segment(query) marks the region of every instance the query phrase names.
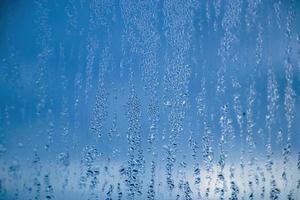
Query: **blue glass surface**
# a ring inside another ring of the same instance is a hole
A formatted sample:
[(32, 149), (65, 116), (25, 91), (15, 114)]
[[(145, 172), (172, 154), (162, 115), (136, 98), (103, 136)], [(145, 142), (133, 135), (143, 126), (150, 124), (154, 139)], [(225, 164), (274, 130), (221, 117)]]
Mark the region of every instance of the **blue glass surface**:
[(197, 199), (284, 199), (300, 199), (300, 11), (300, 2), (296, 0), (197, 0), (37, 0), (33, 1), (1, 0), (0, 6), (0, 199), (6, 200), (15, 199), (37, 200), (42, 199), (100, 199), (184, 200)]

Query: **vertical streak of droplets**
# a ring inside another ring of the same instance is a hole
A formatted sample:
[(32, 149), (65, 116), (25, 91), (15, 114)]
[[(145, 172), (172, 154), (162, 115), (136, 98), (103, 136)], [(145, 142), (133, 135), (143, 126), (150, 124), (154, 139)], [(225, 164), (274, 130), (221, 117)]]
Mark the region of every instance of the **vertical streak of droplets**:
[(293, 88), (293, 71), (294, 71), (292, 62), (291, 58), (292, 52), (292, 42), (291, 44), (292, 36), (292, 26), (295, 15), (294, 10), (294, 2), (291, 2), (287, 15), (286, 22), (285, 41), (287, 46), (286, 47), (284, 56), (284, 60), (285, 78), (286, 84), (284, 92), (284, 105), (285, 115), (287, 123), (287, 135), (286, 146), (283, 150), (283, 155), (284, 161), (283, 165), (284, 169), (283, 170), (282, 177), (286, 185), (289, 178), (287, 171), (286, 165), (287, 165), (291, 157), (292, 135), (292, 130), (295, 112), (295, 96), (296, 94)]
[(97, 200), (99, 200), (99, 195), (97, 191), (99, 183), (98, 174), (99, 176), (99, 167), (95, 166), (95, 162), (96, 162), (99, 156), (99, 154), (95, 147), (96, 146), (91, 145), (90, 146), (86, 146), (82, 153), (82, 157), (80, 163), (80, 172), (79, 189), (84, 190), (84, 189), (88, 189), (90, 198)]
[(100, 28), (103, 24), (103, 16), (108, 9), (109, 11), (109, 7), (107, 6), (108, 2), (104, 1), (100, 1), (92, 0), (89, 5), (89, 23), (87, 37), (87, 44), (86, 48), (87, 52), (86, 69), (85, 73), (86, 77), (85, 81), (85, 101), (87, 104), (90, 97), (91, 90), (93, 89), (93, 82), (94, 76), (93, 78), (94, 67), (97, 62), (96, 59), (97, 53), (100, 47), (100, 39), (99, 41), (100, 36), (97, 32), (102, 32)]
[(127, 132), (128, 148), (128, 154), (129, 158), (128, 165), (126, 173), (127, 177), (126, 181), (125, 181), (128, 187), (128, 193), (127, 197), (129, 200), (133, 200), (137, 198), (137, 196), (142, 195), (142, 176), (144, 173), (144, 161), (143, 152), (141, 144), (141, 130), (140, 119), (141, 117), (140, 102), (135, 91), (133, 84), (131, 83), (131, 89), (128, 100), (127, 105), (127, 111), (126, 115), (128, 119), (129, 127)]
[(150, 168), (150, 172), (151, 176), (150, 181), (148, 188), (147, 195), (147, 199), (151, 200), (155, 200), (155, 177), (156, 163), (155, 159), (156, 153), (154, 149), (154, 145), (156, 141), (158, 130), (159, 111), (158, 102), (158, 95), (157, 93), (159, 85), (158, 76), (158, 60), (157, 62), (158, 55), (157, 55), (159, 44), (159, 36), (157, 28), (158, 22), (158, 17), (156, 11), (158, 8), (158, 2), (154, 1), (149, 1), (146, 3), (142, 1), (137, 6), (143, 11), (136, 19), (136, 26), (141, 38), (142, 48), (140, 52), (141, 59), (142, 77), (144, 84), (144, 88), (149, 100), (147, 112), (150, 125), (149, 130), (148, 140), (149, 146), (149, 151), (152, 155), (152, 159)]
[[(259, 70), (259, 66), (262, 64), (263, 50), (263, 32), (264, 30), (261, 23), (259, 22), (257, 26), (257, 35), (255, 43), (255, 63), (254, 72), (254, 76), (258, 76), (260, 74)], [(263, 171), (263, 168), (258, 166), (258, 162), (256, 162), (257, 168), (258, 172), (259, 171), (261, 178), (263, 184), (265, 184), (265, 175)], [(264, 198), (265, 189), (265, 185), (263, 185), (261, 189), (262, 189), (260, 196), (262, 198)], [(259, 130), (262, 132), (262, 129)], [(262, 136), (264, 135), (262, 134), (261, 134)], [(253, 79), (252, 81), (254, 82)], [(257, 133), (259, 133), (258, 131)], [(264, 140), (264, 137), (263, 138)]]
[[(253, 110), (252, 106), (253, 102), (251, 102), (256, 97), (250, 97), (249, 95), (248, 102), (248, 106), (247, 104), (248, 109), (246, 112), (242, 112), (242, 106), (240, 100), (240, 94), (236, 93), (233, 100), (234, 102), (234, 109), (237, 116), (237, 120), (240, 132), (241, 148), (241, 153), (240, 162), (241, 170), (240, 177), (242, 180), (243, 188), (243, 192), (245, 196), (246, 188), (245, 181), (246, 183), (245, 174), (245, 142), (245, 138), (251, 141), (250, 148), (248, 151), (251, 155), (250, 167), (251, 169), (250, 173), (254, 173), (253, 169), (254, 161), (252, 152), (253, 148), (251, 149), (253, 142), (253, 116), (252, 110)], [(247, 34), (251, 34), (254, 29), (258, 16), (259, 8), (261, 4), (261, 0), (253, 0), (255, 1), (247, 0), (246, 3), (246, 8), (245, 12), (246, 12), (245, 18), (246, 30)], [(232, 84), (234, 88), (239, 89), (240, 85), (238, 81)], [(251, 194), (253, 194), (252, 182), (249, 176), (249, 184), (252, 191), (250, 195), (252, 199)], [(249, 49), (247, 47), (246, 49), (245, 61), (249, 57), (248, 53)], [(255, 83), (252, 83), (252, 93), (253, 94), (255, 87)], [(244, 123), (246, 120), (246, 130), (244, 133)], [(244, 42), (248, 42), (247, 38)], [(259, 36), (260, 31), (259, 29), (258, 34)], [(258, 63), (254, 66), (257, 67)], [(244, 117), (247, 117), (245, 121)], [(251, 176), (250, 174), (247, 175)], [(241, 90), (238, 91), (241, 92)]]
[(70, 164), (70, 160), (69, 153), (60, 153), (57, 158), (59, 166), (58, 168), (61, 174), (59, 174), (63, 177), (64, 181), (63, 179), (62, 189), (64, 193), (65, 192), (67, 187), (69, 183), (69, 176), (70, 172), (69, 168)]
[(266, 165), (267, 171), (269, 171), (271, 176), (271, 180), (275, 186), (275, 182), (272, 170), (274, 162), (272, 158), (273, 153), (272, 146), (272, 134), (273, 130), (272, 127), (274, 124), (276, 119), (275, 118), (276, 111), (278, 110), (278, 100), (279, 102), (278, 86), (275, 75), (272, 67), (270, 63), (268, 67), (267, 80), (267, 111), (266, 118), (267, 138), (267, 145), (266, 143), (267, 151), (266, 149), (267, 157), (267, 161)]
[[(247, 198), (251, 199), (255, 199), (254, 187), (254, 183), (258, 184), (259, 179), (258, 178), (258, 174), (261, 169), (259, 168), (258, 163), (258, 158), (254, 156), (256, 148), (255, 135), (254, 133), (258, 132), (254, 129), (256, 124), (255, 122), (256, 116), (254, 115), (255, 111), (254, 103), (257, 101), (257, 91), (256, 86), (257, 88), (256, 80), (259, 74), (258, 70), (261, 64), (262, 54), (262, 28), (259, 22), (260, 13), (262, 5), (262, 0), (256, 0), (254, 1), (247, 1), (246, 15), (245, 19), (246, 25), (246, 30), (248, 34), (257, 34), (255, 48), (255, 58), (254, 69), (250, 77), (249, 95), (247, 99), (247, 110), (245, 114), (246, 116), (246, 144), (248, 149), (247, 153), (249, 154), (249, 158), (250, 160), (248, 166), (248, 185), (250, 192)], [(246, 187), (244, 185), (244, 195), (246, 191)], [(246, 53), (246, 60), (248, 56)]]
[(211, 128), (208, 121), (207, 97), (206, 88), (205, 90), (206, 83), (205, 79), (202, 79), (201, 84), (201, 91), (197, 99), (197, 104), (198, 114), (202, 117), (204, 130), (203, 132), (202, 141), (202, 155), (204, 162), (204, 167), (206, 172), (206, 176), (205, 179), (207, 183), (207, 186), (205, 190), (205, 195), (208, 199), (209, 196), (213, 170), (213, 155), (214, 157), (213, 148), (213, 137)]
[[(50, 45), (52, 38), (52, 32), (51, 28), (49, 24), (49, 15), (50, 11), (48, 7), (51, 4), (46, 0), (38, 2), (38, 1), (35, 2), (38, 8), (37, 11), (37, 17), (36, 21), (38, 28), (38, 36), (36, 41), (40, 48), (39, 53), (37, 57), (37, 75), (35, 83), (37, 88), (37, 92), (38, 102), (36, 106), (36, 114), (39, 118), (46, 107), (47, 101), (47, 77), (49, 61), (52, 54), (52, 48)], [(34, 149), (34, 159), (32, 163), (34, 172), (33, 179), (34, 199), (41, 199), (41, 171), (42, 167), (41, 163), (41, 159), (37, 152), (37, 149)], [(53, 133), (51, 125), (51, 120), (49, 123), (51, 130), (47, 132), (48, 140), (45, 146), (46, 150), (52, 141), (52, 135)], [(52, 110), (50, 108), (46, 114), (52, 114)], [(39, 131), (42, 132), (42, 130)]]
[[(131, 1), (123, 0), (120, 4), (124, 25), (122, 41), (122, 61), (123, 65), (127, 66), (129, 70), (129, 94), (127, 104), (127, 110), (126, 115), (128, 120), (129, 126), (127, 133), (128, 149), (128, 156), (129, 158), (127, 168), (125, 172), (126, 178), (125, 182), (127, 186), (127, 199), (135, 199), (141, 197), (143, 190), (143, 182), (142, 177), (145, 173), (145, 160), (142, 146), (141, 105), (141, 101), (138, 97), (135, 81), (141, 81), (137, 79), (141, 68), (143, 79), (149, 81), (146, 87), (147, 92), (155, 92), (156, 77), (155, 66), (156, 64), (154, 50), (157, 44), (157, 36), (154, 31), (154, 24), (151, 24), (151, 19), (155, 20), (154, 14), (149, 13), (152, 9), (154, 2), (147, 2), (139, 1), (135, 3)], [(148, 198), (154, 198), (154, 194), (150, 187), (148, 191)], [(155, 170), (154, 162), (151, 162), (151, 166), (150, 173), (153, 174)], [(156, 123), (154, 118), (156, 114), (154, 113), (150, 113), (152, 122)], [(154, 127), (152, 131), (155, 131), (155, 124), (150, 124)], [(151, 180), (150, 186), (153, 187), (153, 180)], [(134, 65), (139, 65), (140, 67), (134, 67)], [(150, 112), (157, 112), (154, 110), (150, 110)], [(153, 142), (154, 137), (149, 141)]]
[[(104, 130), (104, 124), (108, 117), (108, 98), (109, 94), (106, 88), (107, 86), (105, 83), (105, 78), (108, 71), (112, 70), (111, 60), (112, 58), (110, 44), (111, 46), (111, 32), (109, 24), (110, 20), (109, 17), (113, 18), (113, 10), (115, 1), (110, 1), (102, 0), (104, 1), (99, 1), (91, 3), (91, 8), (93, 8), (91, 15), (91, 18), (93, 15), (93, 20), (91, 21), (92, 27), (99, 29), (101, 26), (101, 34), (97, 35), (97, 38), (103, 37), (107, 39), (103, 44), (103, 48), (101, 52), (100, 60), (98, 66), (98, 80), (96, 90), (96, 97), (94, 105), (92, 110), (92, 114), (90, 122), (90, 132), (100, 137), (101, 137)], [(109, 133), (109, 139), (111, 139), (110, 135)], [(99, 46), (100, 49), (100, 43)]]
[(185, 116), (188, 97), (188, 86), (190, 74), (190, 67), (187, 61), (187, 55), (190, 47), (192, 30), (193, 5), (191, 1), (175, 1), (165, 0), (163, 9), (164, 17), (164, 24), (165, 36), (167, 40), (166, 61), (166, 70), (164, 80), (164, 105), (169, 112), (168, 114), (169, 136), (169, 142), (167, 150), (167, 162), (166, 167), (167, 185), (171, 193), (175, 186), (173, 175), (174, 164), (176, 160), (177, 145), (177, 139), (179, 135), (183, 130), (183, 123)]
[(260, 1), (262, 0), (247, 0), (246, 16), (245, 17), (246, 25), (248, 33), (251, 30), (255, 24), (258, 17), (259, 8), (262, 2)]
[[(130, 18), (125, 15), (125, 19), (127, 25), (126, 29), (135, 29), (137, 36), (140, 40), (138, 42), (139, 46), (134, 47), (139, 49), (136, 53), (140, 59), (139, 65), (141, 69), (142, 73), (142, 79), (144, 83), (144, 89), (149, 101), (147, 110), (147, 114), (148, 120), (150, 124), (148, 137), (149, 151), (152, 155), (152, 159), (150, 169), (150, 182), (148, 188), (147, 195), (147, 199), (155, 199), (155, 176), (156, 164), (155, 157), (154, 144), (156, 140), (158, 129), (159, 112), (158, 101), (158, 95), (157, 93), (159, 84), (158, 77), (158, 61), (157, 59), (159, 55), (157, 54), (159, 46), (159, 36), (157, 28), (158, 24), (158, 15), (157, 17), (158, 1), (137, 1), (135, 5), (134, 4), (135, 9), (129, 11), (133, 16)], [(128, 2), (124, 2), (124, 6), (128, 4)]]
[(215, 10), (215, 15), (214, 26), (213, 24), (214, 28), (214, 31), (217, 32), (218, 30), (218, 21), (220, 20), (221, 10), (221, 0), (214, 0), (213, 2)]
[[(37, 150), (35, 147), (34, 152), (34, 158), (32, 162), (33, 171), (33, 185), (32, 189), (34, 193), (33, 196), (34, 196), (34, 200), (39, 200), (41, 197), (41, 179), (40, 181), (42, 167), (41, 163), (41, 159), (37, 152)], [(29, 192), (31, 192), (30, 190)]]
[(61, 78), (60, 76), (62, 87), (62, 103), (60, 115), (60, 120), (62, 124), (62, 135), (65, 136), (69, 135), (69, 125), (70, 127), (69, 121), (70, 117), (68, 105), (68, 94), (67, 87), (68, 85), (67, 72), (65, 60), (65, 50), (63, 44), (61, 44), (60, 47), (59, 51), (60, 51), (59, 57), (60, 61), (59, 65), (61, 69), (60, 74), (61, 72)]
[[(71, 99), (69, 99), (70, 104), (73, 103), (71, 108), (73, 113), (72, 116), (73, 120), (72, 125), (73, 131), (71, 132), (72, 136), (72, 147), (74, 148), (76, 142), (78, 142), (76, 137), (78, 137), (77, 132), (80, 123), (79, 118), (80, 93), (82, 88), (82, 75), (81, 70), (84, 66), (82, 62), (83, 53), (80, 51), (76, 52), (75, 49), (79, 47), (82, 43), (77, 41), (71, 39), (74, 36), (79, 37), (80, 33), (79, 29), (80, 27), (79, 21), (80, 15), (78, 11), (79, 3), (76, 2), (76, 0), (69, 0), (64, 10), (67, 16), (65, 32), (67, 39), (70, 39), (71, 46), (69, 61), (75, 59), (78, 63), (76, 70), (76, 74), (74, 78), (72, 86), (70, 85), (73, 89), (71, 93), (74, 97)], [(66, 46), (67, 42), (64, 41), (62, 44), (62, 48), (66, 51)], [(70, 78), (68, 83), (71, 82)], [(65, 62), (67, 68), (67, 61), (66, 63)], [(71, 115), (71, 109), (70, 112)]]
[(86, 71), (85, 73), (86, 77), (85, 88), (85, 102), (87, 103), (89, 99), (90, 92), (93, 87), (92, 83), (93, 79), (93, 67), (95, 63), (95, 60), (96, 52), (99, 47), (99, 42), (96, 36), (94, 36), (90, 33), (88, 36), (87, 40), (87, 44), (86, 48), (87, 52)]
[[(202, 141), (201, 139), (202, 147), (202, 156), (204, 163), (205, 174), (205, 179), (202, 183), (206, 182), (207, 184), (205, 190), (205, 197), (208, 198), (210, 194), (213, 171), (213, 160), (214, 156), (213, 147), (213, 135), (210, 120), (209, 110), (208, 107), (209, 103), (208, 96), (206, 88), (207, 88), (209, 82), (207, 79), (205, 71), (206, 71), (207, 63), (205, 55), (205, 48), (204, 50), (205, 41), (204, 34), (205, 36), (204, 25), (203, 25), (206, 20), (209, 24), (209, 12), (207, 7), (203, 4), (209, 2), (204, 2), (198, 6), (200, 11), (199, 15), (199, 21), (197, 25), (199, 26), (199, 52), (200, 58), (201, 70), (202, 76), (200, 86), (200, 91), (196, 99), (197, 113), (199, 117), (199, 124), (203, 125), (202, 132)], [(200, 199), (201, 197), (201, 189), (198, 184), (201, 184), (200, 173), (200, 165), (199, 170), (197, 170), (197, 174), (195, 174), (195, 183), (197, 190), (199, 187), (199, 190), (197, 194)], [(221, 13), (221, 2), (218, 0), (214, 1), (215, 14), (215, 18), (218, 19)], [(205, 6), (205, 17), (201, 17), (202, 12)], [(216, 32), (218, 25), (215, 20), (214, 27)]]
[(90, 129), (91, 133), (96, 135), (97, 137), (101, 137), (103, 133), (103, 131), (104, 123), (107, 117), (108, 113), (108, 94), (104, 86), (104, 84), (103, 80), (99, 80), (98, 82), (96, 98), (95, 101), (96, 101), (92, 112), (92, 118), (90, 122)]
[(248, 174), (248, 183), (250, 190), (249, 199), (254, 199), (253, 183), (254, 183), (253, 179), (255, 160), (256, 162), (254, 155), (255, 147), (254, 134), (253, 136), (254, 131), (253, 129), (255, 125), (254, 120), (253, 112), (254, 104), (256, 96), (256, 90), (255, 86), (256, 86), (255, 82), (253, 81), (251, 85), (250, 84), (249, 95), (247, 101), (247, 114), (246, 112), (247, 118), (247, 135), (246, 137), (248, 152), (250, 158)]
[(226, 84), (227, 66), (228, 65), (236, 60), (234, 50), (235, 44), (239, 43), (237, 34), (240, 25), (241, 1), (237, 0), (233, 0), (228, 2), (225, 9), (225, 13), (222, 22), (222, 27), (224, 31), (224, 35), (221, 39), (220, 47), (218, 51), (221, 61), (221, 65), (217, 73), (217, 93), (219, 97), (223, 102), (220, 102), (220, 119), (219, 119), (221, 134), (219, 144), (219, 150), (218, 173), (217, 180), (216, 193), (219, 194), (220, 200), (225, 198), (226, 183), (224, 173), (224, 171), (227, 155), (225, 148), (228, 138), (229, 138), (232, 143), (234, 136), (231, 117), (230, 119), (229, 114), (229, 108), (228, 103), (224, 102), (226, 98), (225, 94), (226, 88)]
[(191, 154), (194, 163), (193, 166), (193, 171), (194, 183), (196, 186), (197, 194), (199, 198), (201, 196), (200, 192), (200, 188), (199, 187), (201, 179), (200, 176), (200, 167), (199, 162), (197, 158), (198, 158), (198, 150), (199, 148), (198, 143), (196, 139), (194, 133), (193, 135), (193, 131), (189, 131), (191, 132), (189, 140), (189, 145), (192, 151), (192, 156)]
[(281, 13), (280, 11), (282, 2), (281, 4), (281, 0), (277, 0), (275, 3), (274, 1), (273, 8), (275, 12), (276, 18), (276, 23), (278, 28), (281, 29)]
[[(241, 92), (241, 86), (239, 82), (237, 81), (233, 81), (232, 85), (235, 90), (240, 91), (233, 94), (233, 108), (235, 113), (236, 119), (238, 126), (239, 135), (241, 152), (240, 159), (240, 163), (241, 171), (239, 175), (240, 178), (243, 179), (244, 173), (244, 148), (244, 124), (245, 122), (244, 117), (246, 113), (242, 111), (244, 110), (243, 109), (241, 101), (241, 94), (238, 92)], [(232, 195), (231, 195), (233, 199), (237, 196), (238, 188), (238, 187), (234, 181), (234, 179), (231, 183)]]
[(41, 112), (42, 112), (46, 105), (47, 97), (47, 85), (46, 81), (47, 81), (46, 76), (48, 72), (47, 66), (50, 58), (52, 54), (52, 47), (50, 46), (50, 42), (52, 39), (52, 31), (50, 26), (49, 25), (49, 14), (50, 10), (46, 7), (50, 5), (49, 4), (47, 0), (42, 0), (44, 1), (36, 1), (36, 3), (38, 7), (37, 15), (38, 15), (36, 23), (38, 24), (38, 28), (39, 34), (37, 38), (37, 42), (40, 46), (40, 52), (37, 57), (38, 58), (37, 63), (37, 78), (35, 82), (38, 90), (37, 93), (38, 99), (38, 103), (36, 108), (36, 112), (37, 116), (40, 116)]

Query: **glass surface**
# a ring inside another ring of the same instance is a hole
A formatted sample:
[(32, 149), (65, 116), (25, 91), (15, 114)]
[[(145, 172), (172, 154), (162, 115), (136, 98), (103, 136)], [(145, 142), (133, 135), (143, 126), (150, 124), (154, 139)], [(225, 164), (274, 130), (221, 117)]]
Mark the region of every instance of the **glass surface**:
[(0, 6), (0, 200), (20, 199), (24, 200), (55, 199), (143, 200), (238, 199), (300, 199), (300, 1), (296, 0), (130, 0), (1, 0)]

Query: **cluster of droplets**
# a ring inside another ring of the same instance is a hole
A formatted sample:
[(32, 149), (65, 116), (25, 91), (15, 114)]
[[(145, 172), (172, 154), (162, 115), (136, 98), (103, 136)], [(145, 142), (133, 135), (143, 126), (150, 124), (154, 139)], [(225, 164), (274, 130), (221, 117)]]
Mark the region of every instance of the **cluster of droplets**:
[(156, 166), (154, 161), (152, 161), (151, 164), (151, 176), (149, 185), (147, 193), (147, 199), (150, 200), (154, 200), (155, 198), (155, 174)]
[(68, 176), (69, 178), (70, 173), (69, 170), (70, 162), (70, 158), (69, 153), (65, 153), (63, 152), (59, 154), (57, 159), (59, 164), (61, 168), (64, 173), (62, 173), (62, 175), (64, 178), (62, 187), (64, 191), (67, 187), (69, 182)]
[(55, 199), (53, 186), (51, 185), (50, 180), (50, 176), (49, 174), (45, 174), (44, 177), (44, 182), (45, 190), (44, 188), (45, 199), (49, 200), (51, 199)]
[(32, 166), (34, 170), (33, 181), (33, 186), (29, 188), (28, 187), (29, 193), (33, 192), (34, 198), (36, 200), (37, 200), (41, 198), (41, 172), (42, 168), (41, 159), (37, 152), (37, 149), (35, 149), (34, 152), (34, 158), (32, 162)]
[(90, 131), (97, 136), (100, 137), (102, 136), (103, 132), (104, 123), (107, 118), (108, 113), (107, 109), (108, 105), (108, 95), (104, 87), (104, 85), (103, 83), (99, 85), (99, 88), (97, 93), (96, 96), (95, 104), (93, 108), (92, 118), (90, 123)]
[(79, 187), (82, 189), (87, 188), (91, 190), (91, 195), (93, 196), (97, 196), (95, 193), (96, 188), (99, 183), (99, 178), (100, 170), (98, 166), (95, 163), (99, 156), (99, 154), (97, 150), (94, 146), (88, 146), (84, 149), (83, 153), (80, 165), (81, 165), (80, 170), (80, 176)]
[(128, 188), (128, 199), (135, 199), (136, 196), (142, 194), (142, 176), (144, 173), (144, 158), (141, 140), (140, 114), (140, 103), (138, 98), (136, 95), (134, 88), (132, 88), (127, 104), (127, 112), (126, 114), (128, 118), (129, 127), (127, 132), (128, 148), (128, 158), (129, 156), (128, 164), (126, 170), (126, 179), (125, 181)]

